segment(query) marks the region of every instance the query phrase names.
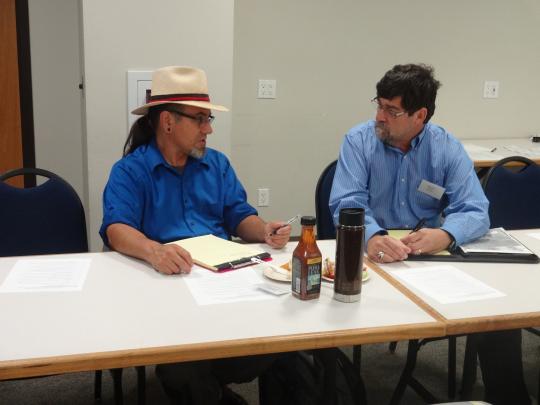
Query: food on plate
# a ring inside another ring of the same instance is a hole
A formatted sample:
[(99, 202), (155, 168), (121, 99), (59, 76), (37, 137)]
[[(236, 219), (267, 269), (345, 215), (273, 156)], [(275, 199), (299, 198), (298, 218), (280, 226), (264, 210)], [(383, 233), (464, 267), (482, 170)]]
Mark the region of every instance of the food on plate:
[(334, 279), (335, 275), (335, 263), (331, 259), (327, 257), (323, 262), (322, 276), (327, 278)]
[[(323, 260), (322, 267), (322, 276), (333, 280), (335, 277), (335, 262), (328, 257), (327, 257)], [(282, 264), (280, 267), (289, 271), (291, 271), (292, 267), (292, 263), (290, 260), (289, 262)], [(363, 266), (363, 271), (367, 270), (366, 266)]]

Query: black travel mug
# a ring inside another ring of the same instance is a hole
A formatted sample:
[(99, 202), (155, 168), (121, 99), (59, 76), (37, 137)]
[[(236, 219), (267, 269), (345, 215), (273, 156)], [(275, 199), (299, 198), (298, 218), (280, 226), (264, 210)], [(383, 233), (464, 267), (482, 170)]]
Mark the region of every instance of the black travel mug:
[(336, 242), (336, 262), (334, 288), (334, 299), (344, 302), (354, 302), (360, 300), (362, 281), (362, 276), (364, 249), (365, 242), (364, 240), (365, 230), (364, 221), (365, 213), (363, 208), (348, 208), (340, 210), (339, 216), (339, 223), (337, 227)]

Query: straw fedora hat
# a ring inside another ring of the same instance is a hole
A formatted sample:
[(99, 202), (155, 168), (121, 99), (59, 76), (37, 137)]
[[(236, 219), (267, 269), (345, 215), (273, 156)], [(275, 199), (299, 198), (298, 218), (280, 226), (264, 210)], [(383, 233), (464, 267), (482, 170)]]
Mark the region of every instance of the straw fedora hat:
[(207, 78), (205, 72), (196, 68), (184, 66), (171, 66), (158, 69), (153, 72), (150, 98), (148, 103), (133, 110), (131, 114), (140, 115), (145, 115), (150, 107), (169, 103), (189, 105), (209, 109), (220, 111), (229, 111), (226, 107), (210, 103), (210, 98), (208, 92)]

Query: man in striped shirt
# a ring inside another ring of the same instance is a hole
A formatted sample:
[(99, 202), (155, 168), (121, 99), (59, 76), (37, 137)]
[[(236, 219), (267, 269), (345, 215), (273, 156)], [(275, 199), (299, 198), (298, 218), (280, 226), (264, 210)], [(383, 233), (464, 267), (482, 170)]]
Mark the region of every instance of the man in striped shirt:
[[(432, 68), (425, 65), (395, 65), (377, 84), (377, 96), (372, 100), (377, 110), (375, 119), (355, 126), (346, 135), (342, 145), (331, 192), (329, 205), (336, 224), (340, 209), (360, 207), (365, 209), (367, 253), (371, 260), (385, 263), (403, 260), (409, 255), (430, 254), (471, 241), (483, 235), (489, 229), (488, 202), (482, 190), (471, 160), (458, 140), (443, 128), (429, 122), (435, 110), (435, 99), (440, 84), (434, 77)], [(478, 347), (487, 401), (494, 404), (529, 404), (530, 400), (525, 386), (521, 361), (521, 330), (481, 333)], [(410, 234), (400, 240), (390, 238), (386, 229), (413, 229)]]

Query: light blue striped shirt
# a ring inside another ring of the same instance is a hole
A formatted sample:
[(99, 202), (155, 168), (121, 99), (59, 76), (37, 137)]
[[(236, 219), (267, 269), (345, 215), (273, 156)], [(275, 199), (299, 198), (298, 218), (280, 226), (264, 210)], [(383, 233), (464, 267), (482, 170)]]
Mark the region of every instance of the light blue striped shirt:
[[(375, 121), (368, 121), (351, 129), (345, 137), (341, 149), (330, 197), (330, 209), (337, 224), (340, 208), (363, 207), (366, 211), (366, 241), (376, 233), (386, 229), (413, 228), (422, 217), (426, 219), (426, 227), (441, 228), (451, 234), (459, 245), (475, 239), (486, 233), (489, 228), (488, 202), (482, 190), (472, 162), (459, 141), (441, 127), (428, 123), (419, 135), (413, 139), (410, 150), (405, 153), (396, 148), (384, 145), (375, 132)], [(440, 200), (417, 190), (423, 179), (446, 189)]]

